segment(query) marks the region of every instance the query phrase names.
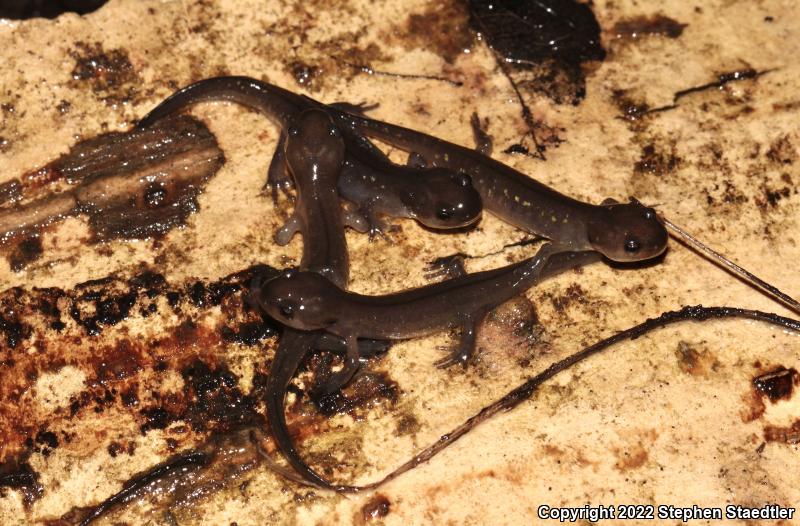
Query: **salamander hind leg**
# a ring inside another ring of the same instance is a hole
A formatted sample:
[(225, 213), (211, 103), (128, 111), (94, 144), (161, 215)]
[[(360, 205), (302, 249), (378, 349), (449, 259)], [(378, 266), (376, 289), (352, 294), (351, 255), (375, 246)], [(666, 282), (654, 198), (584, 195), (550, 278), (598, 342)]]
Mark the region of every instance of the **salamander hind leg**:
[(347, 348), (343, 368), (336, 372), (331, 374), (329, 378), (316, 388), (313, 394), (314, 398), (320, 398), (328, 396), (335, 393), (348, 383), (353, 376), (358, 370), (360, 365), (359, 360), (359, 348), (356, 336), (352, 335), (345, 338)]
[(476, 150), (483, 155), (490, 157), (493, 149), (493, 142), (491, 137), (486, 133), (482, 127), (480, 118), (476, 112), (473, 112), (470, 121), (476, 146)]
[(465, 368), (467, 367), (474, 356), (477, 340), (477, 336), (479, 328), (488, 313), (488, 309), (481, 309), (463, 320), (461, 327), (460, 339), (458, 343), (445, 358), (437, 361), (435, 365), (440, 368), (444, 368), (456, 364), (460, 364)]
[[(347, 347), (345, 341), (336, 336), (322, 331), (318, 336), (313, 348), (318, 351), (327, 351), (342, 354), (346, 353)], [(369, 358), (388, 351), (392, 345), (392, 341), (384, 340), (360, 339), (358, 341), (359, 356), (362, 358)]]

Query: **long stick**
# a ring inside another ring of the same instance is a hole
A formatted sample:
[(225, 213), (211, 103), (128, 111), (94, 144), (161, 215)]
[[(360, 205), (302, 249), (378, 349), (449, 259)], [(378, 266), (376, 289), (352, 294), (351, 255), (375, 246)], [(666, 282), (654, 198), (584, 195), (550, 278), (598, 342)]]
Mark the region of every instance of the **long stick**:
[(659, 215), (661, 220), (673, 236), (680, 239), (703, 254), (710, 260), (743, 279), (789, 307), (797, 313), (800, 313), (800, 303), (774, 286), (761, 279), (745, 269), (733, 262), (723, 255), (709, 247), (664, 217)]
[(498, 413), (511, 410), (532, 397), (543, 383), (572, 366), (624, 340), (635, 339), (653, 330), (684, 321), (704, 322), (710, 319), (741, 318), (760, 321), (796, 332), (800, 332), (800, 321), (766, 312), (732, 307), (718, 307), (686, 306), (679, 310), (667, 312), (615, 334), (552, 364), (541, 372), (510, 391), (503, 397), (482, 409), (405, 463), (378, 481), (361, 486), (342, 486), (338, 491), (349, 492), (374, 489), (423, 463), (428, 461), (476, 427)]

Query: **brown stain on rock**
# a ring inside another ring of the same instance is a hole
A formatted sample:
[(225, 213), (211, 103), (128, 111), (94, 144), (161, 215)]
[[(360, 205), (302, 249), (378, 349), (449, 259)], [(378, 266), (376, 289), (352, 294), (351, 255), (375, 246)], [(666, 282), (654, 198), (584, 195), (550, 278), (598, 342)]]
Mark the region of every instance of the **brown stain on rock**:
[(649, 105), (626, 89), (615, 89), (612, 93), (612, 101), (619, 111), (619, 117), (627, 121), (629, 128), (635, 131), (643, 131), (646, 127), (646, 123), (644, 119), (650, 109)]
[(637, 469), (645, 465), (649, 458), (648, 451), (658, 437), (658, 432), (654, 429), (633, 432), (628, 440), (628, 444), (622, 447), (615, 447), (612, 450), (617, 459), (614, 465), (615, 469), (621, 472), (625, 472)]
[(785, 134), (777, 138), (771, 142), (769, 148), (766, 152), (766, 156), (769, 161), (777, 165), (792, 165), (797, 160), (798, 156), (797, 148), (794, 145), (789, 135)]
[(564, 450), (555, 445), (551, 444), (546, 444), (542, 446), (542, 449), (546, 455), (559, 459), (563, 458), (567, 454)]
[(768, 425), (764, 427), (764, 440), (767, 442), (779, 442), (791, 445), (794, 445), (800, 443), (800, 418), (788, 426), (780, 426)]
[(749, 390), (746, 394), (742, 396), (743, 407), (740, 411), (740, 415), (742, 422), (746, 423), (754, 421), (762, 417), (766, 409), (763, 397), (758, 394), (755, 390)]
[(695, 376), (708, 377), (710, 373), (716, 371), (720, 364), (715, 355), (706, 349), (697, 350), (696, 346), (684, 341), (680, 341), (675, 352), (679, 367), (685, 373)]
[(794, 387), (800, 383), (800, 375), (796, 369), (792, 368), (788, 369), (783, 366), (778, 367), (764, 374), (754, 377), (753, 384), (758, 393), (768, 398), (770, 402), (775, 403), (780, 400), (787, 400), (791, 398), (793, 393)]
[(676, 155), (674, 145), (671, 146), (670, 151), (664, 151), (657, 149), (656, 144), (648, 144), (643, 147), (641, 152), (640, 159), (634, 164), (634, 174), (639, 175), (650, 175), (660, 177), (665, 175), (675, 170), (680, 165), (681, 159)]
[(75, 62), (71, 73), (74, 85), (79, 88), (83, 83), (87, 83), (98, 98), (110, 105), (119, 105), (137, 102), (139, 98), (139, 87), (141, 80), (130, 59), (127, 50), (120, 48), (106, 50), (100, 42), (77, 42), (74, 49), (69, 53)]
[(616, 454), (618, 460), (615, 464), (615, 468), (620, 471), (629, 471), (643, 466), (649, 458), (647, 450), (641, 445), (636, 445), (629, 448), (617, 451)]
[(631, 193), (636, 196), (647, 195), (652, 195), (656, 189), (672, 184), (679, 184), (668, 179), (673, 178), (677, 170), (682, 166), (682, 160), (676, 153), (677, 147), (672, 141), (668, 140), (651, 140), (642, 146), (639, 160), (634, 163), (632, 173), (629, 179), (629, 188)]
[(408, 412), (400, 414), (397, 420), (395, 432), (397, 436), (414, 435), (421, 429), (421, 425), (418, 419), (414, 415), (413, 413)]
[(583, 304), (587, 302), (586, 298), (587, 292), (579, 283), (571, 283), (562, 294), (551, 296), (551, 302), (553, 307), (557, 312), (562, 313), (575, 304)]
[[(8, 380), (0, 384), (0, 463), (23, 450), (27, 439), (35, 436), (44, 422), (68, 426), (70, 421), (111, 410), (129, 414), (146, 414), (145, 419), (155, 425), (180, 416), (196, 428), (228, 429), (235, 422), (247, 420), (245, 393), (237, 393), (231, 377), (215, 357), (225, 343), (216, 328), (198, 325), (191, 319), (205, 310), (216, 308), (233, 298), (241, 298), (254, 273), (266, 270), (256, 268), (204, 285), (207, 290), (218, 291), (219, 295), (209, 294), (208, 302), (200, 307), (195, 306), (190, 287), (172, 287), (157, 274), (145, 272), (127, 280), (116, 278), (97, 280), (66, 290), (52, 288), (31, 290), (11, 289), (0, 294), (0, 330), (6, 337), (0, 344), (0, 363)], [(44, 373), (58, 373), (66, 364), (82, 370), (86, 377), (81, 389), (53, 413), (45, 411), (26, 395)], [(168, 370), (182, 374), (188, 391), (182, 393), (162, 392), (144, 388)], [(128, 319), (146, 324), (170, 320), (156, 338), (141, 338), (128, 336)], [(242, 310), (243, 302), (239, 299), (239, 308), (233, 318), (248, 323), (259, 317), (255, 312)], [(37, 352), (24, 352), (30, 345)], [(232, 319), (226, 324), (235, 326)]]
[(28, 462), (30, 451), (24, 453), (5, 460), (4, 462), (0, 462), (0, 495), (7, 489), (20, 490), (22, 493), (24, 506), (28, 507), (35, 501), (42, 497), (44, 493), (44, 488), (39, 482), (40, 474), (34, 471)]
[(413, 13), (409, 15), (405, 25), (405, 33), (399, 41), (404, 45), (434, 52), (441, 56), (444, 61), (451, 65), (466, 49), (471, 48), (473, 41), (473, 36), (469, 28), (469, 13), (464, 3), (447, 0), (439, 0), (432, 3), (427, 10), (421, 13)]
[(25, 269), (29, 264), (38, 260), (43, 255), (43, 247), (40, 235), (34, 234), (35, 235), (26, 236), (12, 244), (5, 255), (10, 267), (13, 272), (19, 272)]

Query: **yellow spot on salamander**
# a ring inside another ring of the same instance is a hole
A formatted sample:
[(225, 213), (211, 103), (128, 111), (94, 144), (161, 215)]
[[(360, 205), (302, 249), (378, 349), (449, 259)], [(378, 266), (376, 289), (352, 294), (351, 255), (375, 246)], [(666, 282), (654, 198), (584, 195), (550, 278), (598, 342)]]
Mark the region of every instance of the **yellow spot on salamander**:
[(524, 207), (530, 207), (531, 205), (532, 204), (528, 201), (524, 201), (523, 204)]
[(519, 196), (514, 196), (514, 201), (518, 203), (520, 202), (520, 200)]
[(556, 216), (554, 215), (552, 216), (551, 217), (551, 222), (556, 223), (558, 221)]

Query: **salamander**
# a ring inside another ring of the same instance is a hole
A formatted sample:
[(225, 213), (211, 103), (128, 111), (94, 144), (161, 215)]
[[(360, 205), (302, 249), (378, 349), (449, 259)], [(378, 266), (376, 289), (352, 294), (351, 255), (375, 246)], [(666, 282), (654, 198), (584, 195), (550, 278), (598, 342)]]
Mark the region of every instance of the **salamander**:
[(290, 270), (265, 283), (256, 294), (256, 300), (263, 311), (286, 326), (305, 331), (324, 330), (344, 339), (350, 356), (357, 356), (357, 338), (384, 339), (392, 340), (413, 338), (454, 327), (461, 327), (461, 340), (452, 353), (437, 364), (443, 367), (458, 362), (466, 365), (473, 355), (478, 328), (488, 312), (505, 301), (526, 290), (544, 278), (572, 267), (594, 261), (600, 256), (596, 251), (574, 251), (567, 247), (548, 243), (530, 258), (501, 268), (469, 274), (417, 288), (382, 296), (368, 296), (346, 291), (317, 273)]
[(325, 112), (318, 109), (308, 109), (299, 113), (287, 127), (284, 150), (287, 165), (295, 182), (297, 197), (294, 213), (279, 231), (277, 238), (286, 241), (298, 231), (302, 232), (304, 248), (300, 269), (320, 273), (341, 287), (346, 287), (349, 275), (349, 260), (337, 191), (337, 186), (345, 156), (345, 144), (341, 132)]
[(596, 250), (611, 260), (619, 262), (641, 261), (656, 257), (666, 249), (668, 233), (653, 209), (633, 200), (629, 203), (620, 203), (608, 198), (600, 205), (585, 203), (567, 196), (477, 151), (407, 128), (329, 107), (329, 113), (335, 116), (339, 125), (405, 150), (413, 154), (408, 158), (417, 165), (421, 159), (430, 166), (446, 168), (470, 175), (474, 186), (480, 194), (484, 208), (505, 221), (527, 232), (542, 236), (575, 251)]
[[(362, 217), (363, 222), (351, 221), (349, 225), (360, 230), (369, 229), (371, 233), (380, 233), (384, 227), (376, 214), (412, 218), (426, 226), (437, 229), (459, 228), (473, 224), (479, 219), (482, 208), (480, 196), (473, 187), (468, 175), (437, 167), (427, 169), (400, 165), (392, 162), (375, 146), (348, 128), (342, 130), (347, 151), (338, 187), (341, 196), (355, 205)], [(145, 128), (157, 120), (191, 105), (205, 101), (229, 101), (248, 107), (273, 119), (283, 130), (292, 117), (304, 109), (327, 106), (321, 103), (268, 83), (247, 77), (232, 76), (204, 79), (178, 91), (165, 100), (139, 121), (138, 126)], [(286, 136), (283, 132), (269, 169), (268, 180), (274, 190), (286, 182), (282, 142)], [(359, 106), (343, 104), (339, 106), (352, 110)]]
[[(291, 117), (287, 117), (283, 156), (297, 188), (297, 199), (293, 215), (278, 235), (291, 236), (297, 229), (302, 233), (304, 245), (300, 268), (323, 276), (342, 287), (346, 286), (349, 276), (349, 260), (336, 188), (345, 158), (345, 144), (341, 132), (325, 112), (315, 109), (306, 109)], [(265, 402), (268, 420), (277, 445), (291, 466), (306, 480), (316, 485), (325, 482), (304, 463), (295, 449), (285, 421), (284, 402), (288, 386), (306, 354), (314, 349), (320, 333), (297, 331), (287, 327), (282, 335), (268, 376)], [(341, 382), (335, 375), (328, 381)]]
[[(487, 314), (495, 307), (545, 278), (571, 268), (596, 261), (601, 256), (595, 251), (576, 252), (548, 244), (532, 257), (502, 268), (465, 275), (419, 288), (385, 296), (366, 296), (346, 291), (318, 273), (289, 270), (262, 285), (255, 295), (255, 300), (264, 312), (287, 326), (287, 332), (295, 337), (313, 341), (319, 329), (345, 339), (348, 361), (340, 373), (339, 381), (348, 379), (357, 370), (358, 338), (402, 339), (411, 338), (457, 326), (461, 327), (461, 340), (448, 357), (436, 363), (440, 366), (468, 362), (474, 351), (479, 326)], [(318, 487), (340, 491), (357, 491), (356, 487), (335, 485), (322, 478), (300, 458), (287, 433), (275, 439), (294, 468), (305, 480)], [(292, 371), (287, 377), (286, 384), (299, 364), (297, 353), (284, 356), (289, 362), (279, 360), (278, 355), (272, 367)], [(285, 424), (282, 395), (279, 405), (267, 406), (270, 421)], [(287, 386), (270, 385), (272, 393)], [(273, 396), (269, 398), (274, 404), (277, 399)]]

